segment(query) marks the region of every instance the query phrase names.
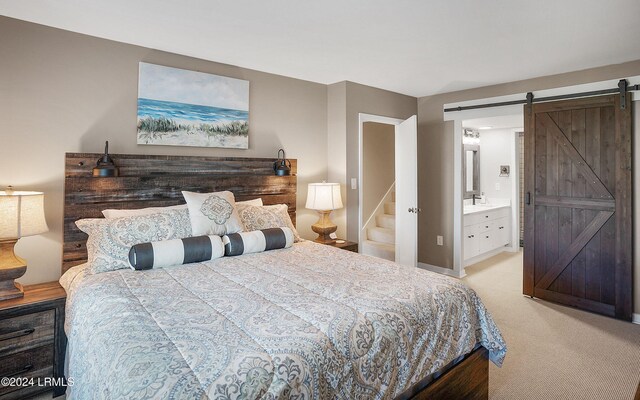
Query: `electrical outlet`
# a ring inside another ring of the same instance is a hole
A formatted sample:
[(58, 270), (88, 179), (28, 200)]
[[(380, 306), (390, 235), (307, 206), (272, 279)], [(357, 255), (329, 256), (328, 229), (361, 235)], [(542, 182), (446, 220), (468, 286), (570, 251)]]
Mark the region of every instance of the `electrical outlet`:
[(495, 189), (496, 191), (500, 191), (500, 183), (498, 182), (499, 183), (495, 183)]
[(442, 246), (443, 246), (443, 236), (438, 235), (437, 238), (437, 245)]

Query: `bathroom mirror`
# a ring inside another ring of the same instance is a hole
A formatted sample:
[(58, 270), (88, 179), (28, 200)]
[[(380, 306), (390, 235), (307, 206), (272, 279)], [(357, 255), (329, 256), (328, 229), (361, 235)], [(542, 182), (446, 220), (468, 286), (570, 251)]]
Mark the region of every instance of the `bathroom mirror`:
[(463, 147), (463, 177), (464, 199), (472, 198), (474, 194), (479, 197), (481, 193), (480, 190), (480, 176), (479, 169), (480, 163), (479, 159), (480, 155), (479, 152), (480, 148), (479, 145), (464, 144)]

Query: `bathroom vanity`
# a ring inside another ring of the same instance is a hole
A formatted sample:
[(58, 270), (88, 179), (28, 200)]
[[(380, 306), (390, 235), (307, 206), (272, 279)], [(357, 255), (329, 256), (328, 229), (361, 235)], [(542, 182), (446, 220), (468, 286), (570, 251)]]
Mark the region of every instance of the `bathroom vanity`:
[(511, 240), (511, 225), (510, 221), (511, 209), (510, 205), (497, 205), (479, 204), (477, 205), (465, 205), (463, 219), (463, 240), (464, 262), (465, 266), (475, 263), (492, 256), (504, 250)]

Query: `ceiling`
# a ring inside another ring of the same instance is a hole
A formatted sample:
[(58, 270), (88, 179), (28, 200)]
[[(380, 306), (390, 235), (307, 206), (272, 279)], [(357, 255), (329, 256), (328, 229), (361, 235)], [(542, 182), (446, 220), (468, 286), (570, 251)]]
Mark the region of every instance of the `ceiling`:
[(246, 0), (0, 0), (0, 14), (15, 18), (118, 41), (326, 84), (347, 80), (418, 97), (630, 61), (640, 58), (640, 1), (636, 0), (483, 0), (438, 1), (434, 0), (323, 0), (314, 2), (294, 0), (251, 1)]

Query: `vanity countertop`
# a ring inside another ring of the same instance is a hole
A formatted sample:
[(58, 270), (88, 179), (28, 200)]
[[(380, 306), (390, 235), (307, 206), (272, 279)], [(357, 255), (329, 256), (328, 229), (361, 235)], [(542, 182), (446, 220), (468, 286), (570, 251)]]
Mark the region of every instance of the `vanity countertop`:
[(502, 208), (506, 208), (510, 207), (510, 204), (478, 204), (474, 205), (465, 205), (463, 209), (463, 214), (465, 215), (495, 210)]

